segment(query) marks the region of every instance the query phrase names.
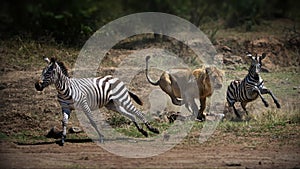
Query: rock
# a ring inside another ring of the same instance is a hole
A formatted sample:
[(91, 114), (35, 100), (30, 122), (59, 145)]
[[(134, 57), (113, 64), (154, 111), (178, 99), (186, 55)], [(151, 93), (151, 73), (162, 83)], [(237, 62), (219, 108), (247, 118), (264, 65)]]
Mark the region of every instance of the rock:
[(69, 130), (70, 133), (79, 133), (83, 131), (80, 127), (71, 127)]
[(7, 88), (7, 84), (5, 83), (1, 83), (0, 86), (0, 90), (2, 90), (6, 88)]
[(170, 137), (170, 135), (166, 133), (164, 134), (163, 135), (163, 140), (165, 141), (169, 141)]
[(241, 163), (237, 162), (226, 162), (226, 166), (241, 166)]
[(47, 134), (46, 137), (48, 138), (52, 138), (56, 139), (61, 138), (62, 134), (62, 130), (61, 132), (55, 125), (54, 128), (53, 126)]
[(228, 58), (224, 58), (223, 61), (224, 64), (227, 65), (232, 65), (236, 63), (232, 60), (233, 59)]
[(226, 66), (226, 69), (231, 70), (235, 70), (236, 68), (232, 65), (228, 65), (230, 66)]
[(43, 111), (43, 113), (52, 113), (52, 112), (49, 108), (45, 108)]
[(223, 62), (225, 65), (240, 64), (241, 64), (245, 63), (243, 59), (242, 58), (242, 57), (235, 55), (232, 55), (224, 57)]
[(233, 55), (232, 54), (231, 58), (233, 61), (234, 62), (238, 64), (240, 64), (244, 63), (244, 61), (241, 56)]
[(299, 87), (295, 86), (294, 85), (293, 90), (295, 90), (300, 89), (300, 85)]
[(222, 49), (223, 51), (228, 52), (232, 52), (231, 48), (227, 46), (223, 46)]
[(156, 116), (153, 116), (153, 119), (158, 122), (163, 122), (162, 119)]
[(261, 71), (262, 72), (270, 73), (271, 71), (267, 68), (263, 68), (262, 66)]

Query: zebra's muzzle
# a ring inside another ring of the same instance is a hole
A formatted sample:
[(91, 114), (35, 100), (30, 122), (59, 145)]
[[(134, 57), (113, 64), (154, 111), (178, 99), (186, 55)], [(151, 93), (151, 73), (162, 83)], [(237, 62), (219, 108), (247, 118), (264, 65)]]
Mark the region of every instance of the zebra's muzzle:
[(44, 88), (41, 83), (37, 82), (36, 81), (35, 86), (36, 90), (38, 91), (42, 91)]

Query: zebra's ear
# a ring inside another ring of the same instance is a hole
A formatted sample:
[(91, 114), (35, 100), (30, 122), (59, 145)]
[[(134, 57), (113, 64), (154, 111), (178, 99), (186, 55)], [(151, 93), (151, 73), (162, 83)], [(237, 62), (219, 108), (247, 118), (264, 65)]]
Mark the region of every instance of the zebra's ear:
[(266, 56), (267, 54), (266, 53), (262, 53), (261, 59), (259, 60), (263, 60)]
[(49, 58), (45, 57), (47, 58), (44, 58), (44, 62), (45, 60), (49, 65), (50, 61)]
[(254, 56), (249, 52), (248, 51), (246, 56), (252, 60), (255, 60), (255, 56)]
[(51, 58), (51, 63), (55, 63), (57, 59), (55, 58)]

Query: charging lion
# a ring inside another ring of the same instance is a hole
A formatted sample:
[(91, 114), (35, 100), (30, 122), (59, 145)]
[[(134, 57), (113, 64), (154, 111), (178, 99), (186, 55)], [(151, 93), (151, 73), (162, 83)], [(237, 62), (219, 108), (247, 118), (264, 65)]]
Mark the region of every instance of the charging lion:
[[(161, 89), (170, 96), (173, 104), (180, 106), (184, 104), (189, 109), (189, 105), (195, 116), (197, 116), (197, 120), (201, 121), (205, 121), (205, 116), (203, 113), (205, 109), (206, 105), (206, 98), (212, 96), (214, 89), (220, 89), (222, 86), (224, 73), (220, 70), (215, 67), (209, 67), (196, 69), (192, 71), (190, 69), (184, 68), (176, 69), (172, 69), (168, 71), (163, 72), (158, 81), (154, 81), (149, 77), (148, 64), (150, 56), (146, 56), (146, 77), (149, 83), (156, 86), (160, 86)], [(200, 108), (198, 111), (198, 107), (194, 99), (199, 97), (200, 103)]]

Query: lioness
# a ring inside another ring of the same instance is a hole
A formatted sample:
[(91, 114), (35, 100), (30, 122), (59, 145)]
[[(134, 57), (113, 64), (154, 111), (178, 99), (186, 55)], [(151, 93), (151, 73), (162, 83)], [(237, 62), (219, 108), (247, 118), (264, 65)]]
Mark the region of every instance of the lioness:
[[(190, 106), (192, 110), (194, 115), (197, 116), (197, 120), (201, 121), (205, 121), (205, 116), (203, 113), (205, 109), (206, 105), (206, 98), (212, 96), (214, 89), (220, 89), (222, 86), (224, 73), (220, 70), (215, 67), (209, 67), (196, 69), (192, 71), (186, 68), (181, 69), (177, 69), (163, 72), (158, 81), (154, 81), (149, 77), (148, 68), (148, 62), (151, 56), (146, 56), (146, 77), (149, 83), (156, 86), (159, 85), (162, 90), (169, 95), (171, 99), (173, 104), (177, 105), (181, 105), (185, 104), (186, 107)], [(199, 98), (201, 106), (199, 110), (195, 102), (194, 98)]]

